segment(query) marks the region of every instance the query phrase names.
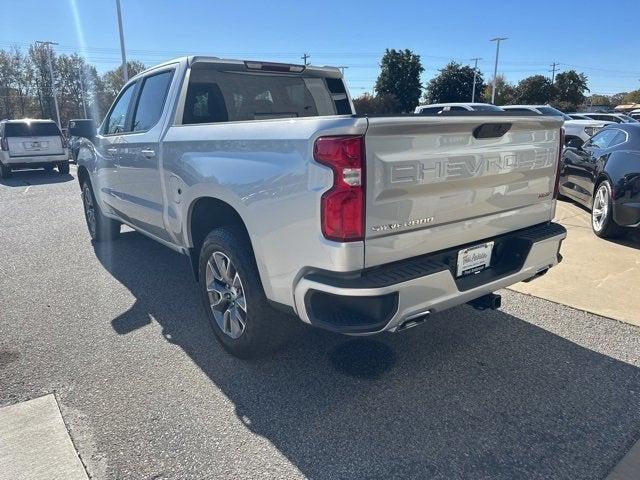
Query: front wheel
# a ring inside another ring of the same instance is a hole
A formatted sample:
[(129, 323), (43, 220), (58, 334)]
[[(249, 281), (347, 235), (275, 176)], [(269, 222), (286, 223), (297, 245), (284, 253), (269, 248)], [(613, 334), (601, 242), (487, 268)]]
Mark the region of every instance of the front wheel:
[(90, 183), (86, 180), (82, 186), (82, 197), (85, 216), (87, 227), (92, 240), (98, 242), (115, 240), (120, 232), (120, 223), (117, 222), (103, 215), (97, 203)]
[(597, 236), (603, 238), (617, 238), (625, 233), (623, 228), (616, 224), (613, 218), (613, 206), (611, 185), (606, 180), (599, 184), (593, 199), (591, 216), (592, 224), (592, 229)]
[(231, 226), (214, 229), (205, 239), (200, 252), (199, 263), (200, 290), (206, 312), (211, 326), (218, 340), (229, 353), (241, 358), (257, 357), (273, 351), (282, 344), (286, 337), (288, 319), (271, 307), (266, 299), (249, 242), (241, 228)]

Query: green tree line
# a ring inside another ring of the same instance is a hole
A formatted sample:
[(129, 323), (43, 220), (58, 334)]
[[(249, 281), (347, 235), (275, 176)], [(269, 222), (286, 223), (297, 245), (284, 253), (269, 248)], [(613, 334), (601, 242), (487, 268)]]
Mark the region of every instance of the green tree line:
[[(449, 63), (423, 86), (419, 77), (424, 70), (419, 56), (410, 50), (401, 50), (387, 49), (380, 64), (381, 70), (375, 85), (373, 95), (366, 93), (353, 100), (358, 113), (375, 114), (410, 113), (421, 103), (471, 102), (475, 72), (475, 101), (490, 103), (492, 94), (492, 82), (485, 79), (481, 71), (474, 72), (472, 67), (453, 62)], [(623, 92), (610, 96), (597, 95), (589, 96), (588, 79), (585, 74), (570, 70), (556, 74), (554, 81), (543, 75), (535, 75), (525, 78), (514, 84), (508, 82), (502, 74), (496, 77), (495, 105), (520, 104), (549, 104), (563, 111), (575, 111), (582, 105), (613, 106), (626, 103), (640, 103), (640, 89), (632, 92)]]
[[(55, 87), (62, 125), (65, 126), (70, 118), (83, 118), (88, 117), (100, 121), (123, 85), (122, 66), (99, 75), (94, 65), (90, 64), (77, 54), (57, 54), (41, 44), (32, 44), (26, 51), (16, 47), (0, 50), (0, 119), (9, 118), (56, 118), (47, 54), (51, 53)], [(128, 63), (128, 72), (131, 77), (146, 67), (140, 62), (132, 61)]]

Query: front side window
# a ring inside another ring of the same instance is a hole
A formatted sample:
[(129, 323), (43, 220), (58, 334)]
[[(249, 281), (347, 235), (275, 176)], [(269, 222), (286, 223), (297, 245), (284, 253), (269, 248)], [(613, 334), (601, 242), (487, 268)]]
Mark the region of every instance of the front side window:
[(105, 134), (117, 134), (125, 132), (127, 114), (134, 90), (134, 84), (129, 85), (116, 102), (106, 122)]
[(162, 113), (173, 74), (172, 70), (150, 76), (144, 79), (134, 115), (133, 120), (133, 130), (134, 132), (150, 130), (158, 122)]
[(341, 104), (346, 98), (346, 94), (333, 93), (324, 78), (261, 73), (227, 72), (205, 67), (192, 69), (186, 96), (183, 117), (183, 124), (209, 123), (219, 122), (321, 116), (341, 114), (345, 106)]

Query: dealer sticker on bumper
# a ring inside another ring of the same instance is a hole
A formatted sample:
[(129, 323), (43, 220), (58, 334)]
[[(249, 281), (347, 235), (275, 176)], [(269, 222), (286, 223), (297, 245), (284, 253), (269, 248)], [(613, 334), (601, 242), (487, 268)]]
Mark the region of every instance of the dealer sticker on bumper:
[(457, 277), (479, 272), (490, 265), (491, 258), (494, 242), (487, 242), (458, 251), (457, 270)]

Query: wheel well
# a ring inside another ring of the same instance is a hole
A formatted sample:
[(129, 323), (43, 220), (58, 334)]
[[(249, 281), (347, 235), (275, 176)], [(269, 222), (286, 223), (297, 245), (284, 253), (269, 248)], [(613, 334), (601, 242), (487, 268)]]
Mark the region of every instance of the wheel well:
[(196, 200), (192, 207), (189, 222), (191, 243), (193, 246), (190, 250), (190, 256), (193, 270), (196, 280), (198, 279), (198, 271), (199, 253), (205, 238), (212, 230), (219, 227), (232, 225), (240, 227), (242, 231), (251, 245), (250, 238), (246, 227), (242, 219), (236, 210), (232, 206), (221, 200), (209, 197), (206, 197)]

